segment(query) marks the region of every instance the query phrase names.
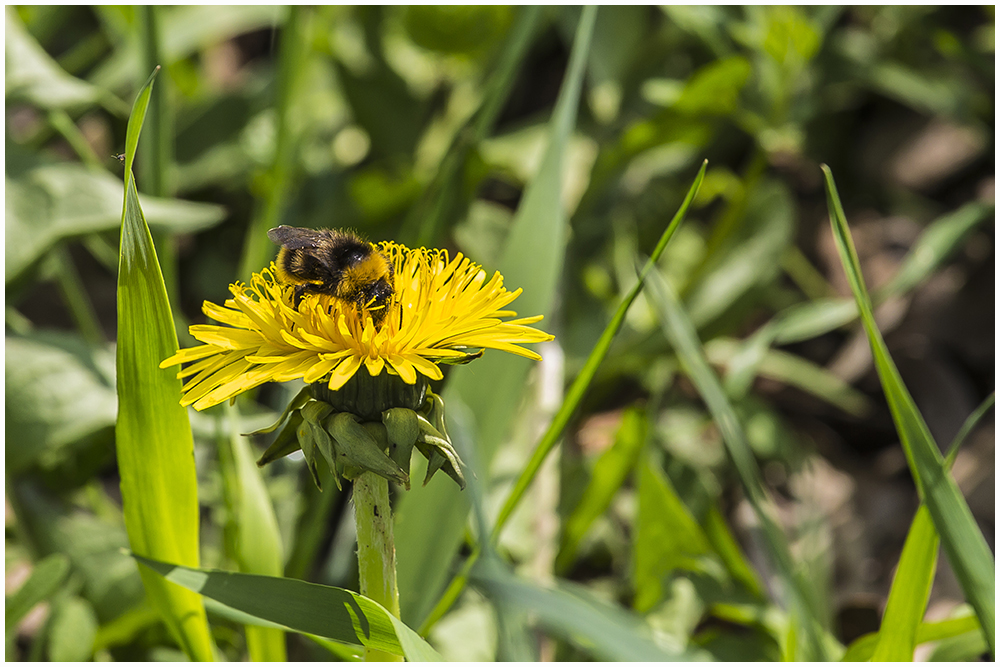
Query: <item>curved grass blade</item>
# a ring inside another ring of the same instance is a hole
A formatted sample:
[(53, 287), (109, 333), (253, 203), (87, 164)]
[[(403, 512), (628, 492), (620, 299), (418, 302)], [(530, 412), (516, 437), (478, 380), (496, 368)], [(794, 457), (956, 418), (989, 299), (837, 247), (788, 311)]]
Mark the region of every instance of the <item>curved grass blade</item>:
[(746, 440), (743, 430), (718, 378), (710, 367), (694, 326), (673, 291), (657, 270), (648, 275), (652, 299), (660, 317), (665, 335), (676, 351), (681, 365), (698, 390), (723, 436), (724, 442), (747, 498), (760, 522), (765, 544), (778, 573), (785, 582), (793, 613), (793, 621), (804, 631), (807, 647), (811, 654), (806, 659), (819, 660), (826, 656), (827, 650), (821, 632), (822, 614), (814, 592), (794, 565), (787, 541), (774, 517), (773, 503), (765, 491), (757, 464)]
[[(130, 116), (126, 138), (125, 198), (123, 207), (117, 295), (118, 318), (117, 365), (118, 414), (115, 432), (125, 523), (132, 549), (137, 553), (195, 566), (199, 563), (198, 541), (199, 517), (192, 435), (186, 409), (179, 404), (181, 382), (170, 372), (159, 369), (159, 362), (177, 351), (177, 339), (164, 285), (150, 233), (141, 209), (131, 168), (157, 68), (139, 93)], [(192, 659), (213, 660), (213, 650), (205, 610), (198, 596), (162, 580), (147, 569), (139, 567), (146, 591), (185, 653)]]
[(242, 613), (243, 623), (258, 620), (266, 627), (282, 626), (289, 630), (353, 644), (361, 644), (369, 648), (404, 656), (411, 661), (441, 661), (442, 657), (411, 629), (374, 601), (348, 590), (286, 578), (183, 567), (149, 559), (133, 554), (136, 559), (168, 581), (223, 604)]
[(830, 169), (824, 165), (828, 206), (835, 241), (871, 347), (876, 368), (911, 471), (923, 501), (927, 506), (953, 569), (969, 602), (978, 615), (991, 651), (995, 656), (995, 581), (994, 560), (986, 541), (956, 483), (946, 468), (940, 451), (899, 374), (875, 322), (871, 299), (865, 286), (855, 248)]

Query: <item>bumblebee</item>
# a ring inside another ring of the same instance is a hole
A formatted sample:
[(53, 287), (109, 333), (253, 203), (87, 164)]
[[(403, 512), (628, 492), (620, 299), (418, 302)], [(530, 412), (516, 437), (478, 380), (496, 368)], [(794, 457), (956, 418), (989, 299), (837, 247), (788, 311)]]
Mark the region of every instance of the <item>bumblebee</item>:
[(355, 305), (361, 313), (367, 308), (377, 329), (384, 320), (393, 291), (394, 270), (392, 262), (372, 244), (348, 231), (323, 229), (316, 230), (282, 225), (268, 231), (268, 238), (281, 247), (275, 263), (279, 280), (295, 285), (295, 302), (296, 308), (305, 293), (325, 294)]

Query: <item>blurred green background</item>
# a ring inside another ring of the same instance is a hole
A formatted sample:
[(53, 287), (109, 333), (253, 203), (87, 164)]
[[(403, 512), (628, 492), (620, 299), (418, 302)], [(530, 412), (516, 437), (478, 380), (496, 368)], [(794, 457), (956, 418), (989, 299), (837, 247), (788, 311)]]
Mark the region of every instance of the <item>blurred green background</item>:
[[(889, 348), (936, 441), (947, 444), (994, 386), (994, 7), (784, 7), (601, 7), (590, 44), (575, 125), (562, 143), (561, 186), (553, 195), (569, 225), (545, 237), (562, 264), (541, 328), (557, 336), (516, 394), (519, 401), (472, 456), (486, 516), (494, 516), (556, 408), (707, 158), (708, 169), (698, 198), (658, 265), (680, 296), (726, 389), (773, 496), (796, 560), (825, 611), (820, 623), (841, 645), (876, 629), (917, 498), (831, 236), (819, 163), (831, 165)], [(581, 11), (577, 8), (443, 7), (31, 7), (6, 8), (6, 155), (5, 568), (8, 597), (42, 566), (56, 573), (7, 627), (7, 659), (176, 659), (180, 654), (145, 598), (134, 563), (127, 556), (114, 454), (115, 294), (125, 123), (133, 95), (158, 63), (161, 67), (137, 156), (136, 180), (157, 247), (183, 346), (205, 300), (222, 303), (232, 282), (264, 266), (276, 253), (263, 232), (275, 225), (354, 228), (369, 238), (460, 250), (490, 271), (504, 267), (503, 249), (523, 195), (541, 166)], [(778, 659), (790, 631), (774, 574), (717, 428), (662, 332), (653, 306), (643, 293), (634, 305), (555, 454), (548, 460), (499, 543), (504, 571), (478, 575), (428, 637), (446, 659), (646, 659), (643, 647), (719, 659)], [(263, 470), (286, 548), (285, 575), (356, 589), (353, 509), (330, 483), (320, 495), (294, 456)], [(420, 628), (474, 541), (459, 516), (454, 543), (436, 539), (439, 517), (405, 507), (433, 507), (434, 483), (403, 501), (399, 548), (403, 621)], [(192, 415), (199, 477), (203, 566), (231, 568), (230, 524), (217, 453), (222, 410)], [(994, 420), (991, 412), (971, 433), (953, 473), (991, 547), (994, 543)], [(243, 405), (243, 433), (271, 422), (298, 388), (269, 386)], [(965, 598), (942, 557), (928, 608), (928, 620), (947, 618)], [(216, 644), (229, 660), (246, 656), (243, 630), (209, 611)], [(947, 659), (975, 658), (985, 650), (980, 635), (969, 633), (924, 653)], [(289, 659), (331, 659), (330, 652), (298, 635), (288, 635)]]

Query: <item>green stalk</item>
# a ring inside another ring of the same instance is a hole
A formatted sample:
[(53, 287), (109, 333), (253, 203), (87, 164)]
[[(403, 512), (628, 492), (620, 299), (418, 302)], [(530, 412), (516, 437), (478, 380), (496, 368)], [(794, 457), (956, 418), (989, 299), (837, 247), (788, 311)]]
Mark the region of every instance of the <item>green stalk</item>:
[[(360, 594), (380, 604), (396, 618), (400, 616), (399, 600), (396, 577), (396, 560), (393, 533), (393, 526), (388, 494), (388, 480), (369, 471), (354, 479), (353, 494), (357, 532), (359, 568)], [(365, 661), (387, 662), (402, 661), (402, 657), (389, 653), (365, 647)]]

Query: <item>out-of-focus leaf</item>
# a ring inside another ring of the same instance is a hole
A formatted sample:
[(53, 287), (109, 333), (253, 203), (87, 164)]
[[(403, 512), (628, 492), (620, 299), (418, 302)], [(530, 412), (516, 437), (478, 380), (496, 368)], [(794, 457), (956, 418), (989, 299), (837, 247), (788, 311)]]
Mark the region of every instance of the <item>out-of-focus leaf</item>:
[(93, 350), (77, 337), (65, 334), (51, 333), (31, 338), (5, 337), (5, 385), (6, 435), (5, 458), (8, 474), (16, 474), (39, 461), (63, 455), (60, 450), (110, 429), (115, 424), (117, 401), (114, 386), (113, 358), (108, 350)]
[(562, 582), (554, 589), (545, 589), (526, 583), (503, 571), (497, 562), (486, 558), (478, 564), (474, 571), (474, 581), (491, 599), (500, 600), (514, 608), (529, 612), (550, 632), (574, 644), (597, 660), (626, 662), (690, 660), (707, 657), (698, 651), (675, 651), (656, 644), (652, 630), (641, 618), (620, 608), (593, 599), (589, 592), (568, 582)]
[(926, 609), (936, 568), (939, 539), (930, 515), (925, 505), (920, 505), (908, 533), (893, 581), (880, 628), (878, 641), (871, 659), (880, 662), (912, 661), (917, 640), (917, 631)]
[(5, 9), (5, 96), (8, 103), (23, 100), (43, 109), (77, 109), (97, 105), (103, 100), (111, 100), (116, 111), (124, 112), (127, 107), (104, 90), (71, 75), (61, 68), (28, 33), (13, 8), (9, 6)]
[[(282, 6), (249, 4), (217, 6), (201, 5), (172, 6), (164, 14), (161, 27), (162, 37), (162, 51), (166, 60), (161, 66), (169, 66), (181, 59), (192, 55), (196, 50), (218, 44), (240, 35), (264, 29), (279, 29), (287, 18), (288, 9)], [(122, 40), (121, 45), (112, 56), (103, 61), (88, 78), (96, 84), (112, 89), (130, 85), (140, 76), (139, 68), (141, 60), (139, 56), (138, 45), (134, 40)], [(122, 25), (123, 30), (134, 29), (134, 26)], [(103, 12), (104, 18), (110, 18), (110, 12)]]
[(57, 591), (70, 572), (70, 561), (64, 554), (52, 554), (35, 565), (29, 578), (13, 595), (5, 598), (5, 630), (9, 633), (34, 606), (47, 599)]
[[(132, 170), (135, 153), (156, 69), (137, 97), (126, 132), (125, 188), (118, 276), (118, 329), (117, 366), (118, 416), (116, 426), (116, 446), (126, 527), (133, 552), (198, 566), (199, 511), (191, 429), (186, 410), (179, 402), (181, 384), (172, 371), (160, 369), (159, 362), (177, 352), (178, 344), (167, 296), (150, 232), (141, 209)], [(213, 660), (212, 642), (203, 605), (197, 595), (162, 580), (149, 570), (139, 568), (146, 590), (189, 659)]]
[[(6, 157), (5, 280), (8, 284), (29, 267), (51, 247), (63, 239), (117, 228), (121, 221), (121, 181), (107, 172), (91, 170), (78, 163), (60, 163), (44, 161), (28, 154), (8, 143)], [(165, 231), (188, 232), (200, 230), (220, 222), (225, 216), (224, 208), (216, 205), (142, 196), (142, 202), (150, 225)]]
[(739, 95), (751, 72), (751, 64), (743, 56), (733, 56), (728, 58), (712, 62), (698, 70), (687, 82), (673, 108), (679, 112), (695, 116), (707, 114), (714, 115), (728, 115), (736, 109), (739, 99)]
[(128, 543), (121, 525), (79, 510), (63, 502), (45, 495), (34, 485), (21, 482), (8, 487), (8, 493), (17, 510), (21, 529), (42, 554), (63, 554), (69, 558), (75, 575), (79, 576), (83, 588), (78, 594), (88, 601), (103, 623), (114, 618), (142, 599), (143, 591), (134, 563), (120, 552)]
[(147, 559), (136, 555), (136, 559), (169, 581), (222, 603), (247, 615), (244, 622), (249, 622), (252, 617), (266, 621), (266, 627), (282, 626), (293, 631), (316, 635), (343, 642), (359, 643), (369, 648), (405, 656), (412, 661), (440, 661), (441, 657), (418, 635), (375, 602), (349, 590), (278, 577), (188, 568)]
[(578, 545), (595, 519), (605, 511), (631, 471), (646, 439), (646, 426), (644, 414), (635, 408), (626, 411), (614, 443), (610, 448), (603, 453), (594, 464), (592, 474), (579, 502), (566, 522), (556, 563), (556, 571), (565, 571), (572, 562)]
[[(908, 292), (922, 282), (943, 264), (961, 245), (978, 224), (990, 217), (995, 207), (977, 202), (972, 202), (933, 221), (924, 231), (908, 253), (896, 275), (883, 287), (877, 291), (874, 297), (876, 303)], [(858, 316), (857, 305), (852, 298), (831, 298), (813, 300), (797, 304), (786, 309), (777, 315), (775, 341), (781, 345), (812, 338), (850, 323)]]
[(86, 601), (76, 597), (70, 597), (56, 604), (48, 629), (48, 659), (54, 662), (80, 662), (88, 660), (92, 657), (98, 624), (94, 611)]
[[(830, 403), (853, 415), (860, 415), (870, 408), (870, 404), (866, 396), (825, 369), (801, 357), (779, 350), (769, 349), (763, 355), (757, 367), (757, 374), (798, 388)], [(727, 365), (736, 357), (741, 346), (733, 339), (717, 338), (705, 344), (706, 355), (710, 362), (717, 365)]]
[(414, 43), (428, 50), (451, 54), (473, 54), (489, 49), (509, 27), (513, 13), (511, 7), (479, 5), (472, 6), (452, 5), (436, 6), (409, 6), (402, 9), (403, 24)]
[[(583, 11), (566, 76), (552, 117), (550, 143), (540, 170), (525, 192), (498, 266), (509, 288), (526, 288), (514, 306), (522, 314), (549, 314), (554, 300), (565, 247), (566, 214), (561, 202), (563, 159), (575, 119), (597, 7), (588, 7)], [(454, 486), (432, 483), (423, 489), (411, 491), (399, 505), (395, 534), (397, 542), (398, 578), (402, 617), (415, 625), (419, 625), (431, 609), (444, 583), (450, 563), (460, 543), (469, 506), (468, 502)], [(488, 465), (496, 448), (508, 432), (524, 393), (524, 382), (531, 364), (526, 360), (505, 355), (487, 355), (475, 364), (454, 369), (445, 390), (445, 403), (452, 394), (469, 406), (479, 421), (477, 444), (484, 467)], [(429, 515), (436, 518), (436, 539), (427, 540), (425, 520)]]
[(692, 319), (698, 327), (702, 327), (720, 315), (754, 287), (771, 282), (780, 273), (780, 258), (791, 241), (794, 228), (794, 210), (792, 201), (786, 187), (776, 181), (765, 181), (749, 195), (746, 218), (739, 231), (727, 240), (727, 248), (711, 261), (703, 278), (690, 287), (685, 303)]
[[(274, 510), (260, 470), (246, 440), (239, 432), (239, 413), (235, 407), (228, 407), (227, 412), (229, 433), (220, 438), (219, 446), (224, 478), (226, 501), (232, 516), (233, 553), (242, 572), (280, 577), (283, 572), (283, 546)], [(287, 660), (284, 634), (280, 629), (246, 626), (247, 650), (252, 661), (283, 662)]]
[(946, 468), (941, 452), (901, 378), (875, 322), (872, 306), (861, 272), (860, 264), (832, 175), (828, 167), (824, 166), (828, 204), (836, 244), (868, 337), (876, 367), (909, 465), (922, 499), (927, 506), (953, 569), (967, 599), (978, 615), (991, 650), (995, 654), (995, 565), (990, 549), (954, 479)]
[(639, 462), (639, 505), (635, 531), (634, 556), (633, 560), (635, 597), (633, 603), (636, 609), (641, 612), (649, 611), (663, 596), (662, 583), (666, 575), (677, 569), (697, 569), (696, 557), (709, 553), (711, 548), (704, 533), (674, 489), (670, 481), (647, 457)]

